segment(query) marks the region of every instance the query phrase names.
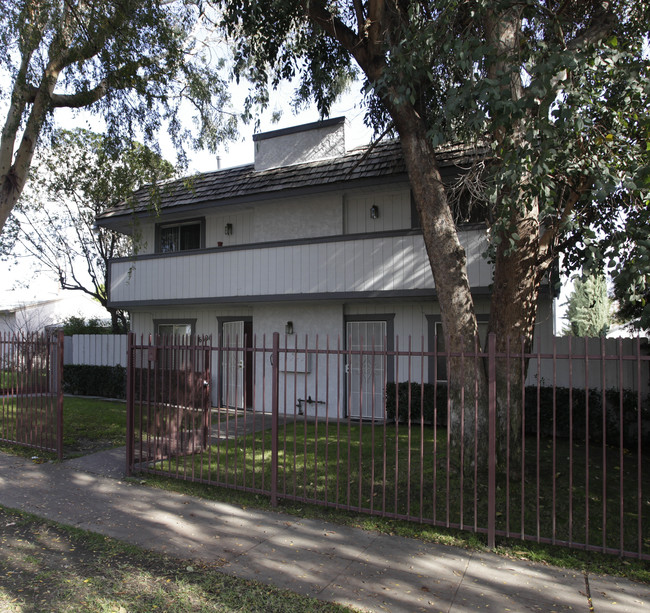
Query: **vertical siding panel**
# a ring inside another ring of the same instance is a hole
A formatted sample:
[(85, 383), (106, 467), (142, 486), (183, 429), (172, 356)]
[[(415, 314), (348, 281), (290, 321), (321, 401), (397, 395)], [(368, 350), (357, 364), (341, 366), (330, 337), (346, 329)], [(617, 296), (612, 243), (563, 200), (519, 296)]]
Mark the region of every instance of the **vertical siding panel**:
[(248, 250), (241, 252), (245, 258), (245, 282), (244, 289), (245, 295), (249, 295), (249, 296), (253, 294), (253, 282), (254, 260), (254, 255), (252, 250)]
[(280, 293), (284, 293), (284, 255), (281, 250), (274, 250), (273, 258), (274, 262), (274, 267), (272, 271), (271, 282), (271, 294)]
[(317, 292), (319, 287), (320, 278), (319, 265), (319, 247), (315, 245), (309, 247), (309, 283), (308, 287), (310, 292)]
[(236, 280), (236, 290), (235, 295), (240, 296), (244, 295), (246, 283), (247, 270), (246, 269), (246, 259), (244, 251), (237, 251), (232, 253), (236, 262), (236, 268), (238, 273)]
[(146, 261), (142, 261), (134, 264), (130, 272), (126, 265), (122, 268), (125, 281), (123, 295), (129, 299), (144, 299), (153, 297), (151, 289), (152, 279), (147, 275), (143, 273), (146, 266)]
[(353, 254), (354, 270), (354, 278), (353, 287), (354, 291), (358, 291), (362, 288), (363, 274), (363, 241), (355, 241), (353, 244), (353, 248), (354, 256)]
[(330, 292), (334, 291), (335, 287), (336, 267), (335, 254), (335, 247), (333, 243), (326, 243), (326, 254), (327, 271), (326, 280), (326, 291)]
[(263, 295), (269, 294), (270, 271), (272, 267), (271, 254), (269, 249), (264, 249), (260, 250), (261, 258), (260, 264), (261, 266), (260, 285), (260, 293)]
[(310, 291), (309, 282), (310, 262), (311, 250), (308, 245), (297, 246), (297, 256), (300, 262), (300, 280), (299, 293), (307, 293)]
[(374, 253), (377, 243), (375, 239), (364, 241), (362, 245), (363, 259), (363, 280), (362, 289), (366, 291), (375, 289), (375, 272), (374, 263), (375, 257)]
[(300, 270), (300, 263), (297, 259), (296, 254), (295, 247), (293, 246), (287, 248), (287, 252), (288, 260), (287, 267), (290, 277), (290, 293), (297, 293), (299, 289), (301, 277)]
[(246, 274), (244, 253), (240, 251), (229, 252), (229, 255), (236, 274), (232, 278), (233, 285), (231, 294), (234, 295), (239, 296), (243, 295), (243, 289), (245, 285), (245, 278)]
[(217, 296), (218, 294), (216, 290), (218, 281), (216, 274), (216, 261), (219, 255), (215, 253), (211, 253), (208, 257), (208, 263), (206, 285), (208, 292), (210, 296)]
[(378, 289), (382, 290), (386, 289), (388, 279), (389, 269), (386, 264), (387, 250), (387, 244), (392, 240), (388, 238), (384, 238), (379, 241), (377, 256), (379, 260), (377, 267), (378, 280), (377, 287)]
[(318, 244), (318, 260), (317, 264), (318, 268), (318, 292), (322, 293), (326, 291), (327, 283), (327, 278), (328, 274), (327, 269), (327, 247), (325, 243)]
[(227, 285), (229, 281), (225, 274), (224, 264), (227, 254), (221, 252), (216, 254), (214, 262), (215, 264), (215, 268), (214, 272), (216, 295), (221, 296), (229, 295), (227, 294), (229, 289)]
[(183, 256), (182, 258), (178, 258), (179, 260), (179, 266), (183, 280), (182, 286), (183, 290), (179, 297), (182, 298), (191, 297), (197, 295), (191, 292), (191, 280), (192, 272), (190, 264), (192, 257), (190, 256)]
[(262, 263), (261, 261), (262, 249), (255, 249), (252, 254), (253, 259), (252, 260), (251, 274), (252, 276), (251, 282), (252, 286), (252, 294), (258, 295), (262, 293), (262, 289), (260, 281), (261, 277), (260, 278), (261, 273)]
[(271, 294), (279, 293), (278, 282), (277, 278), (278, 274), (278, 249), (270, 249), (270, 254), (268, 259), (269, 263), (269, 267), (268, 282), (269, 289), (268, 293)]

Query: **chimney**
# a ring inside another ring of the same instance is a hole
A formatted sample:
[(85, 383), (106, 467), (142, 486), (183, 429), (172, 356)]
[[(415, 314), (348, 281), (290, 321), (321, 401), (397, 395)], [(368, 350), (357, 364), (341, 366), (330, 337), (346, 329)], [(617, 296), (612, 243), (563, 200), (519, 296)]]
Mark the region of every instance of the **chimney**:
[(260, 171), (309, 162), (335, 158), (345, 154), (345, 116), (326, 120), (253, 135), (255, 158), (254, 167), (256, 171)]

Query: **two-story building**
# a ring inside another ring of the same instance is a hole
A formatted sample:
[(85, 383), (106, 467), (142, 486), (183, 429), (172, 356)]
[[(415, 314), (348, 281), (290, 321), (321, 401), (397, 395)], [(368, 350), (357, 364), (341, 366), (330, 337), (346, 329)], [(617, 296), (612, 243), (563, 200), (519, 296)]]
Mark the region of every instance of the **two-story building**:
[[(393, 349), (396, 336), (404, 350), (411, 336), (414, 348), (429, 347), (441, 332), (439, 305), (398, 141), (346, 151), (344, 118), (340, 118), (255, 135), (255, 163), (221, 170), (166, 183), (152, 205), (147, 186), (135, 193), (133, 202), (103, 213), (96, 223), (126, 233), (138, 233), (142, 247), (137, 256), (110, 262), (109, 305), (130, 311), (133, 331), (139, 334), (187, 334), (210, 335), (232, 345), (270, 343), (271, 334), (278, 331), (289, 346), (319, 343), (356, 350), (361, 346)], [(486, 323), (493, 269), (485, 258), (486, 226), (468, 223), (460, 227), (460, 239), (466, 251), (469, 278), (479, 319)], [(260, 392), (261, 364), (245, 369), (241, 355), (230, 351), (217, 369), (229, 385), (212, 385), (214, 405), (249, 406)], [(301, 397), (324, 397), (328, 385), (336, 398), (343, 379), (303, 358), (284, 368), (288, 384), (299, 386)], [(345, 410), (356, 416), (366, 407), (382, 405), (383, 389), (371, 386), (358, 390), (359, 370), (369, 365), (353, 355), (348, 364), (331, 366), (350, 377)], [(441, 149), (438, 160), (445, 179), (453, 182), (481, 152), (458, 146)], [(395, 380), (398, 365), (392, 360), (373, 360), (375, 380)], [(546, 294), (540, 300), (539, 325), (545, 334), (552, 334), (552, 299)], [(424, 380), (435, 375), (431, 359), (424, 369)], [(443, 362), (435, 369), (438, 379), (446, 378)]]

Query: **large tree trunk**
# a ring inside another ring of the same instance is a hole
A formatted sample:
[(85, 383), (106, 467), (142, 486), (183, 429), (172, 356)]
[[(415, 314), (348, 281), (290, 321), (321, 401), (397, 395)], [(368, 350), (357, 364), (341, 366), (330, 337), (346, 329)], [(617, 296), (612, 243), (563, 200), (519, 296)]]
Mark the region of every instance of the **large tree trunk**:
[[(489, 330), (496, 335), (496, 350), (498, 354), (529, 352), (532, 346), (539, 288), (537, 276), (529, 273), (535, 269), (538, 255), (539, 227), (535, 210), (516, 222), (515, 227), (519, 238), (514, 249), (507, 250), (508, 241), (502, 241), (496, 255), (493, 290), (491, 300)], [(497, 464), (501, 469), (505, 468), (509, 457), (511, 473), (516, 475), (521, 456), (522, 442), (522, 416), (525, 408), (523, 398), (528, 361), (519, 357), (507, 359), (503, 357), (496, 360), (496, 420)]]
[[(539, 226), (538, 201), (512, 204), (509, 223), (501, 233), (496, 252), (488, 332), (496, 334), (496, 353), (529, 351), (532, 345), (539, 287), (538, 271), (539, 243)], [(517, 477), (521, 459), (522, 439), (522, 417), (524, 409), (524, 391), (528, 362), (525, 358), (512, 359), (498, 358), (496, 362), (496, 460), (500, 469), (505, 469), (510, 458), (508, 469), (511, 475)], [(519, 51), (522, 23), (522, 8), (516, 4), (508, 6), (502, 11), (496, 2), (486, 13), (486, 40), (494, 52), (487, 76), (501, 83), (506, 98), (516, 101), (521, 98), (523, 90), (519, 58)], [(500, 147), (508, 148), (525, 139), (525, 121), (521, 119), (502, 123), (508, 127), (497, 129), (493, 136)]]
[[(51, 61), (43, 75), (39, 89), (31, 105), (31, 109), (18, 148), (14, 151), (16, 142), (21, 125), (20, 120), (26, 103), (22, 80), (26, 77), (21, 73), (20, 78), (15, 81), (9, 109), (0, 142), (0, 233), (4, 226), (23, 190), (41, 131), (50, 105), (51, 97), (59, 77), (59, 68)], [(21, 71), (24, 67), (26, 73), (29, 56), (21, 64)]]
[(450, 455), (454, 464), (469, 474), (476, 470), (486, 469), (488, 452), (487, 391), (485, 371), (481, 362), (471, 356), (476, 352), (478, 331), (473, 299), (468, 281), (465, 250), (461, 245), (438, 168), (433, 148), (426, 136), (426, 129), (412, 107), (392, 107), (391, 114), (395, 121), (407, 167), (414, 200), (420, 217), (424, 241), (433, 275), (440, 308), (447, 353), (453, 354), (448, 360)]

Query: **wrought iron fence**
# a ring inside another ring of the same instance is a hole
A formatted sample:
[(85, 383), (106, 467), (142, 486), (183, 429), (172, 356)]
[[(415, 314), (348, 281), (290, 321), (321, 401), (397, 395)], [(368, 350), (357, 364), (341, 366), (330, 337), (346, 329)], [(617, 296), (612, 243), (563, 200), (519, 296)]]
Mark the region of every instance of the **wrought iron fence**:
[(54, 335), (46, 334), (0, 334), (0, 439), (3, 443), (16, 444), (57, 453), (60, 460), (63, 455), (63, 405), (62, 382), (63, 358), (63, 333)]
[(637, 339), (631, 351), (616, 341), (613, 352), (604, 340), (574, 340), (562, 348), (555, 340), (550, 348), (527, 351), (519, 344), (498, 352), (493, 335), (482, 349), (476, 340), (473, 350), (458, 354), (428, 350), (423, 338), (414, 350), (410, 338), (404, 350), (396, 339), (392, 350), (372, 339), (348, 343), (293, 338), (293, 344), (276, 334), (272, 338), (234, 339), (140, 339), (130, 336), (128, 377), (129, 445), (127, 472), (150, 472), (268, 495), (275, 504), (279, 498), (484, 533), (490, 546), (501, 536), (650, 559), (650, 476), (647, 457), (650, 449), (649, 356), (646, 344)]

